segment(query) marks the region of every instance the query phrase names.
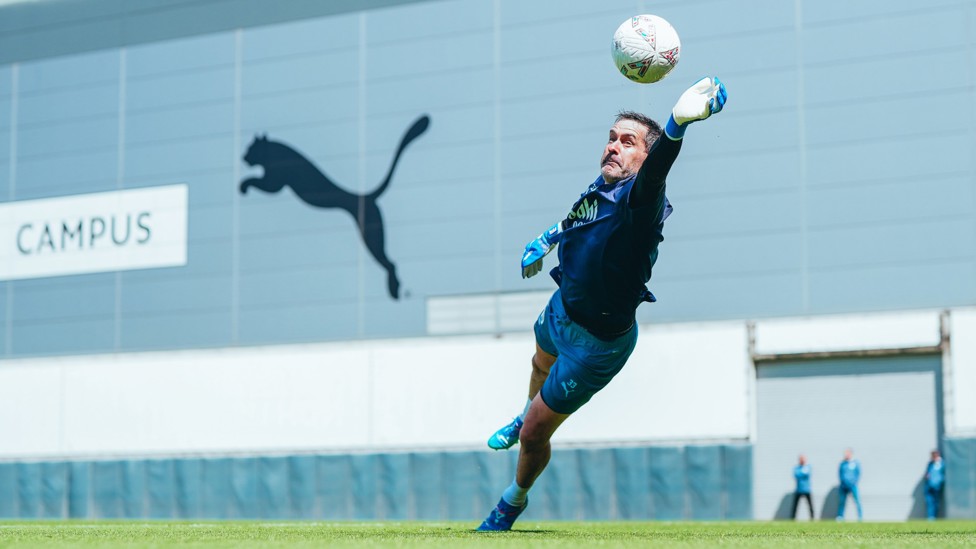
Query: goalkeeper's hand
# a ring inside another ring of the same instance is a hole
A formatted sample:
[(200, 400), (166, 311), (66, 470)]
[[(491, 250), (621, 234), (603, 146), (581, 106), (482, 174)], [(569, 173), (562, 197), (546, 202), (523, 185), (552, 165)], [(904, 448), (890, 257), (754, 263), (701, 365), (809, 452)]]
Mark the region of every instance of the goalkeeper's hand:
[(704, 77), (693, 85), (682, 94), (673, 109), (672, 114), (664, 131), (671, 140), (681, 140), (687, 127), (692, 122), (706, 119), (713, 114), (720, 112), (723, 108), (727, 98), (727, 92), (723, 83), (716, 77)]
[(555, 246), (558, 242), (561, 235), (562, 228), (561, 222), (556, 224), (533, 240), (526, 245), (521, 261), (522, 273), (522, 278), (529, 278), (536, 275), (542, 270), (543, 264), (543, 259)]

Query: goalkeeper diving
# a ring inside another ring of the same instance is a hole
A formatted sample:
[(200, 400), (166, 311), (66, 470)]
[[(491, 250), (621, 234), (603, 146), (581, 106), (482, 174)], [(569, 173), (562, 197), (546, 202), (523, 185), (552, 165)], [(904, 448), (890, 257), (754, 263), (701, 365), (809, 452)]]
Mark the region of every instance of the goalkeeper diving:
[(550, 273), (559, 286), (535, 324), (536, 349), (532, 361), (528, 400), (522, 414), (491, 436), (487, 444), (498, 451), (521, 443), (515, 478), (478, 530), (509, 530), (528, 504), (528, 491), (548, 464), (551, 454), (550, 438), (562, 423), (606, 385), (623, 368), (637, 342), (636, 308), (642, 303), (656, 301), (647, 287), (663, 236), (663, 224), (673, 210), (665, 194), (667, 176), (678, 155), (688, 126), (722, 111), (728, 95), (719, 78), (704, 77), (680, 95), (664, 128), (644, 114), (625, 110), (617, 115), (600, 159), (601, 173), (570, 208), (568, 215), (526, 245), (521, 264), (523, 279), (537, 275), (543, 268), (543, 258), (558, 246), (559, 264)]

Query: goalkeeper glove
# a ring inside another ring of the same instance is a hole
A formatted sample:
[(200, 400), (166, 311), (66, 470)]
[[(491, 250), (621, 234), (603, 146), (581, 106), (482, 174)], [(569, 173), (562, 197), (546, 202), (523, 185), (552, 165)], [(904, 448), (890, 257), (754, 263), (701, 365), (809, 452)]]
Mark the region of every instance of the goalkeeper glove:
[(687, 125), (693, 122), (706, 119), (711, 115), (721, 111), (727, 99), (727, 92), (723, 83), (716, 77), (704, 77), (693, 85), (682, 94), (673, 109), (672, 114), (664, 131), (671, 140), (679, 140), (683, 138)]
[(562, 229), (562, 224), (561, 222), (554, 225), (527, 244), (521, 261), (522, 273), (522, 278), (529, 278), (539, 273), (542, 269), (543, 263), (543, 259), (560, 240)]

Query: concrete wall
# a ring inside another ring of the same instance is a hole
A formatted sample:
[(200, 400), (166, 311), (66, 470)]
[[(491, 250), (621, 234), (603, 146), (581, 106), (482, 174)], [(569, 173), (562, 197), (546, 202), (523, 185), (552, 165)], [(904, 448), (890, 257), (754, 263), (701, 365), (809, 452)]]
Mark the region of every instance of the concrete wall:
[(976, 407), (972, 404), (976, 398), (976, 348), (972, 342), (976, 340), (976, 308), (955, 308), (946, 311), (926, 310), (900, 312), (789, 318), (758, 321), (755, 330), (755, 352), (760, 355), (816, 353), (832, 353), (865, 350), (892, 350), (925, 347), (934, 348), (940, 345), (944, 328), (946, 337), (942, 368), (944, 417), (945, 433), (954, 436), (969, 436), (976, 432)]
[[(68, 457), (216, 452), (374, 449), (481, 448), (491, 433), (523, 409), (534, 341), (525, 333), (498, 338), (479, 336), (232, 349), (9, 360), (0, 365), (0, 457)], [(629, 363), (613, 383), (561, 428), (556, 439), (560, 443), (621, 443), (637, 441), (747, 439), (749, 361), (742, 324), (713, 323), (646, 328)]]
[(951, 364), (951, 385), (953, 392), (951, 399), (947, 399), (947, 404), (951, 403), (951, 414), (947, 418), (948, 428), (953, 434), (960, 435), (976, 436), (976, 309), (953, 310), (951, 317)]
[[(5, 360), (0, 366), (0, 457), (77, 457), (106, 454), (137, 455), (181, 452), (286, 451), (298, 449), (372, 449), (481, 446), (488, 433), (522, 408), (533, 345), (531, 334), (524, 332), (500, 336), (448, 336), (349, 343), (333, 343)], [(754, 349), (750, 350), (746, 322), (726, 322), (643, 325), (636, 351), (624, 371), (556, 436), (560, 441), (587, 443), (677, 440), (746, 439), (754, 433), (754, 379), (750, 351), (762, 354), (938, 346), (941, 339), (939, 310), (789, 319), (757, 322)], [(976, 363), (966, 344), (976, 332), (972, 309), (959, 309), (948, 312), (951, 345), (942, 363), (946, 434), (962, 437), (976, 428), (976, 416), (966, 403), (976, 398), (976, 385), (970, 383)]]

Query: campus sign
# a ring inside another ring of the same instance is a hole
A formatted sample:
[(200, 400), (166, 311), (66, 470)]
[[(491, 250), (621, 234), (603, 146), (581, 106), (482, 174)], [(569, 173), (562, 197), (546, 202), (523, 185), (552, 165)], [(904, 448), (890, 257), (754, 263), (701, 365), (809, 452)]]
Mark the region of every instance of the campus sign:
[(188, 189), (185, 184), (42, 199), (0, 203), (0, 281), (125, 270), (179, 266), (186, 265)]

